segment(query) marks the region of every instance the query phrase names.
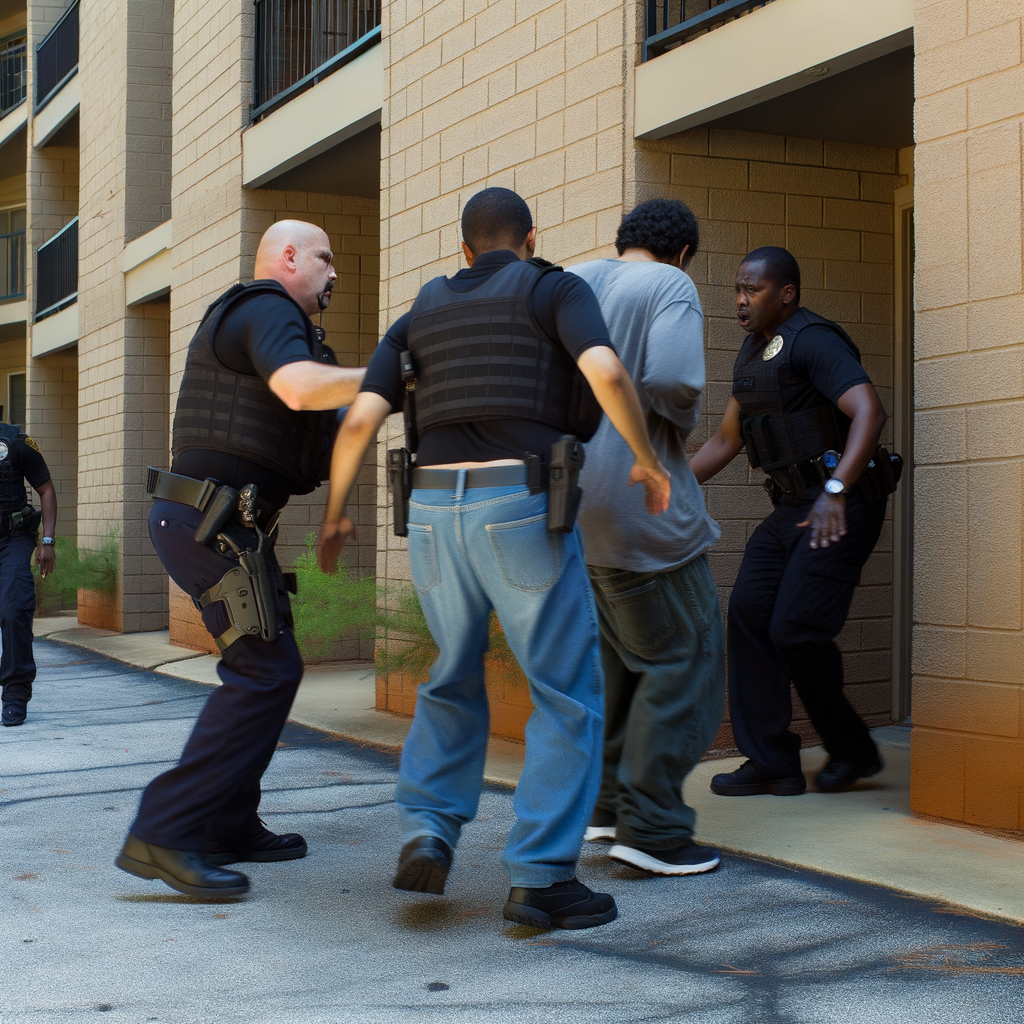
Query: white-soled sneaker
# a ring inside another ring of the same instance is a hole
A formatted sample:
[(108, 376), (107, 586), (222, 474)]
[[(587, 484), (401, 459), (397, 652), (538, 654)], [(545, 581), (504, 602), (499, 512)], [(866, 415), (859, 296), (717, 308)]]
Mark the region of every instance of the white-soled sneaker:
[(616, 843), (608, 852), (609, 857), (633, 867), (659, 875), (678, 876), (705, 873), (713, 870), (721, 863), (721, 854), (719, 850), (690, 841), (682, 846), (663, 850), (648, 851)]
[(598, 843), (614, 843), (616, 835), (616, 826), (587, 826), (584, 837), (585, 842)]

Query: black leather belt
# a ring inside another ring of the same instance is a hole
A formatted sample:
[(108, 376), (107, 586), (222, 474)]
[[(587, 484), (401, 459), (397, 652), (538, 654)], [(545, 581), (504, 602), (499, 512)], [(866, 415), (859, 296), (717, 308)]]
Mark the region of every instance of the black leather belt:
[(457, 487), (459, 475), (464, 474), (464, 488), (508, 486), (527, 483), (527, 467), (524, 463), (518, 465), (483, 467), (462, 470), (425, 467), (414, 469), (412, 475), (412, 488), (433, 489), (451, 489)]
[[(218, 482), (210, 478), (200, 480), (150, 467), (148, 471), (146, 491), (153, 497), (172, 501), (191, 506), (203, 512), (218, 487)], [(260, 513), (259, 520), (261, 524), (275, 524), (279, 509), (257, 495), (254, 504), (255, 509)], [(263, 525), (264, 531), (268, 533), (274, 528)]]

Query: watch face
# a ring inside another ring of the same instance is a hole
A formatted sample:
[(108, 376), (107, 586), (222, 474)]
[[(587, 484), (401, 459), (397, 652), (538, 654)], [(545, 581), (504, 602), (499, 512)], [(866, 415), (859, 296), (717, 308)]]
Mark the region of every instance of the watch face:
[(842, 494), (845, 489), (844, 484), (837, 480), (831, 479), (825, 483), (825, 490), (832, 495)]

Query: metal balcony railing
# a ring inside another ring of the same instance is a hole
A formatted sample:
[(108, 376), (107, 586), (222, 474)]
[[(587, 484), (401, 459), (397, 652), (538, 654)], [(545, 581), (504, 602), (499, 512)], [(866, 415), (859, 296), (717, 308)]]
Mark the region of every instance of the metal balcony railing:
[(256, 0), (255, 57), (254, 61), (252, 121), (259, 119), (353, 59), (380, 41), (380, 0)]
[(41, 110), (77, 70), (79, 59), (79, 2), (75, 0), (43, 40), (36, 46), (35, 61), (35, 111)]
[(78, 218), (76, 217), (59, 232), (42, 245), (37, 251), (35, 320), (39, 321), (62, 310), (77, 300), (78, 278)]
[(717, 28), (773, 1), (771, 0), (644, 0), (646, 6), (645, 23), (645, 40), (643, 46), (643, 60), (651, 59), (706, 32)]
[(27, 92), (27, 67), (26, 42), (25, 38), (17, 38), (0, 44), (0, 117), (5, 116), (26, 99)]
[(4, 291), (0, 296), (0, 301), (25, 297), (26, 253), (26, 230), (22, 230), (0, 235), (0, 287)]

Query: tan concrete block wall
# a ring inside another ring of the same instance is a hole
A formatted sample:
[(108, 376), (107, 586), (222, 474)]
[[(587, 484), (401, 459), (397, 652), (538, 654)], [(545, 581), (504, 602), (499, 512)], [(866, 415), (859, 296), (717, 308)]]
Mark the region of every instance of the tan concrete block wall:
[[(78, 450), (77, 405), (78, 377), (77, 354), (74, 348), (40, 359), (31, 359), (31, 323), (26, 341), (27, 415), (29, 431), (38, 442), (50, 469), (58, 499), (57, 533), (72, 538), (77, 536), (77, 466)], [(39, 246), (78, 214), (79, 152), (77, 147), (49, 146), (39, 150), (29, 145), (27, 150), (25, 182), (28, 256), (27, 273), (27, 301), (30, 317), (35, 305), (34, 273), (36, 252)], [(65, 11), (65, 4), (32, 3), (27, 10), (27, 44), (30, 54)], [(30, 60), (28, 71), (28, 139), (32, 132), (32, 97), (34, 93), (34, 61)]]
[[(893, 192), (907, 180), (898, 173), (897, 151), (828, 141), (712, 129), (695, 129), (658, 142), (638, 142), (635, 154), (635, 201), (656, 197), (679, 199), (692, 208), (701, 225), (701, 247), (690, 268), (704, 307), (708, 382), (700, 424), (689, 439), (694, 449), (715, 431), (730, 397), (733, 362), (744, 337), (735, 320), (734, 275), (741, 257), (759, 245), (784, 245), (801, 265), (803, 305), (842, 324), (854, 340), (885, 407), (892, 412), (893, 346)], [(838, 640), (843, 653), (848, 696), (859, 712), (879, 723), (888, 719), (891, 628), (891, 526), (889, 522), (866, 567), (846, 625)], [(743, 453), (704, 490), (709, 511), (722, 527), (722, 541), (709, 555), (724, 609), (750, 533), (771, 508), (761, 484), (764, 473), (750, 469)], [(809, 740), (814, 735), (794, 694), (798, 730)], [(891, 426), (887, 426), (882, 441), (891, 441)]]
[(1014, 326), (1024, 309), (1024, 252), (1021, 241), (1022, 135), (1024, 131), (1024, 13), (1019, 4), (980, 0), (918, 0), (916, 7), (916, 364), (915, 627), (911, 805), (920, 812), (998, 828), (1024, 829), (1024, 721), (1024, 652), (1021, 519), (1024, 490), (1024, 364)]

